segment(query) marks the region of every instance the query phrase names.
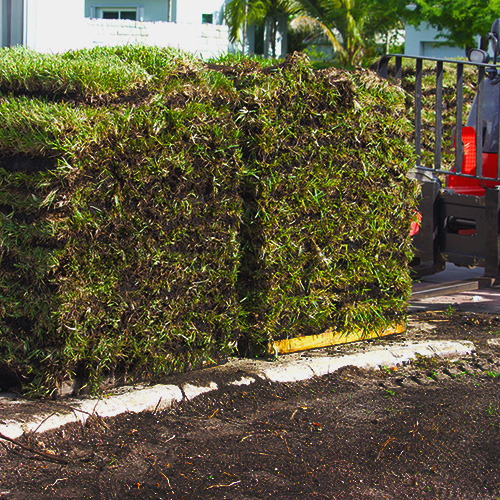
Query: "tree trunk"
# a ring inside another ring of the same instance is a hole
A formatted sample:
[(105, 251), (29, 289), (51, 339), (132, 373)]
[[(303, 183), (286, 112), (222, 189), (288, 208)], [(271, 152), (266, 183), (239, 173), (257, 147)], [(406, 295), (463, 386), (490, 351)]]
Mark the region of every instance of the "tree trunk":
[(245, 15), (243, 29), (243, 33), (242, 37), (243, 41), (243, 54), (246, 55), (248, 54), (247, 47), (247, 29), (248, 7), (248, 3), (246, 0), (245, 5)]
[(272, 48), (271, 53), (273, 58), (277, 57), (276, 56), (276, 28), (277, 20), (275, 16), (273, 16), (271, 23), (271, 36), (270, 36)]

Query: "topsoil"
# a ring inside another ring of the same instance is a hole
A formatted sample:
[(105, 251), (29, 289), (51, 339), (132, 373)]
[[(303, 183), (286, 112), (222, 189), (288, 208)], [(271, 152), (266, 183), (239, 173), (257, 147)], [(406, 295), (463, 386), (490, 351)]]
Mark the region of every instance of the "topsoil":
[(451, 312), (423, 312), (411, 315), (409, 332), (400, 337), (414, 339), (465, 339), (474, 341), (477, 351), (473, 357), (455, 362), (421, 358), (413, 364), (393, 370), (383, 369), (369, 372), (348, 367), (332, 375), (295, 384), (278, 384), (260, 381), (252, 385), (206, 394), (163, 411), (140, 414), (127, 414), (111, 419), (91, 418), (84, 426), (73, 424), (50, 433), (26, 435), (15, 443), (0, 440), (0, 499), (278, 499), (436, 499), (500, 499), (500, 342), (500, 317), (491, 315)]

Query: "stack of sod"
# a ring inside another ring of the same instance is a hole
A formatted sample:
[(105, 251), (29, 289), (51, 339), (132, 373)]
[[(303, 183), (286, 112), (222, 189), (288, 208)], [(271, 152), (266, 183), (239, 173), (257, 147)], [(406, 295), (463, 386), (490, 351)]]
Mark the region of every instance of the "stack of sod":
[(0, 291), (0, 362), (36, 393), (51, 391), (67, 376), (76, 377), (95, 391), (105, 376), (130, 373), (147, 380), (227, 356), (236, 340), (238, 315), (235, 288), (238, 258), (238, 233), (240, 212), (238, 132), (224, 103), (234, 100), (223, 86), (214, 85), (211, 74), (202, 71), (201, 63), (171, 51), (129, 49), (121, 51), (100, 50), (46, 57), (24, 50), (0, 52), (0, 156), (1, 258)]
[(409, 226), (415, 199), (415, 185), (405, 176), (415, 162), (411, 139), (412, 127), (405, 114), (405, 94), (381, 81), (372, 72), (313, 71), (306, 60), (295, 56), (276, 68), (245, 70), (249, 63), (243, 63), (241, 75), (236, 64), (230, 69), (238, 75), (234, 80), (245, 106), (240, 109), (239, 122), (245, 141), (242, 147), (245, 170), (242, 182), (242, 192), (246, 210), (243, 218), (241, 271), (238, 282), (240, 298), (246, 302), (242, 314), (242, 339), (250, 348), (265, 347), (270, 340), (320, 333), (330, 328), (346, 331), (380, 331), (403, 317), (410, 291), (407, 263), (411, 253), (408, 242)]
[(128, 46), (47, 56), (20, 49), (0, 51), (0, 373), (13, 373), (24, 388), (36, 394), (51, 393), (67, 378), (77, 378), (96, 392), (106, 377), (119, 373), (148, 381), (228, 356), (238, 341), (252, 352), (263, 352), (270, 340), (317, 333), (327, 329), (382, 328), (403, 316), (409, 291), (407, 264), (411, 252), (408, 235), (415, 189), (405, 176), (412, 163), (409, 122), (405, 119), (403, 92), (367, 72), (314, 71), (304, 59), (292, 58), (280, 66), (229, 57), (207, 66), (178, 51)]

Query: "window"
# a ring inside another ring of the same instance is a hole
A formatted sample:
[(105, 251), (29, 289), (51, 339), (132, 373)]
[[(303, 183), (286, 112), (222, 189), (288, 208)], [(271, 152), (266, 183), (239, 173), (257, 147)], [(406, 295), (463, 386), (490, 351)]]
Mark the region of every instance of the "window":
[(96, 8), (96, 17), (104, 19), (110, 19), (133, 20), (133, 21), (137, 20), (137, 8), (129, 8), (131, 7), (123, 8), (109, 8), (103, 7), (101, 8)]
[(213, 14), (202, 14), (202, 23), (207, 24), (213, 24)]

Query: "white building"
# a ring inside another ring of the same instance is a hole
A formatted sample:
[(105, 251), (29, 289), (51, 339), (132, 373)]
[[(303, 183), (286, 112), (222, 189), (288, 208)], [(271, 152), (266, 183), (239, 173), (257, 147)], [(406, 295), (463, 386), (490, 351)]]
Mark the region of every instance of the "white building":
[[(213, 57), (230, 52), (236, 52), (240, 48), (229, 43), (228, 29), (224, 21), (224, 7), (227, 0), (0, 0), (0, 11), (1, 47), (24, 45), (41, 52), (57, 52), (105, 45), (112, 46), (130, 44), (139, 44), (176, 47), (196, 54), (204, 58)], [(286, 36), (278, 35), (276, 55), (283, 56), (286, 52)], [(252, 38), (245, 51), (255, 52), (255, 42)], [(264, 44), (264, 54), (270, 54), (269, 45)], [(280, 32), (286, 34), (286, 25), (281, 27)], [(249, 34), (255, 33), (249, 29)]]
[(11, 47), (17, 45), (24, 45), (41, 52), (60, 52), (72, 49), (89, 48), (99, 45), (119, 45), (135, 43), (162, 46), (173, 46), (195, 53), (205, 58), (219, 55), (233, 50), (228, 41), (228, 28), (223, 22), (223, 11), (225, 0), (0, 0), (1, 42), (3, 47)]
[(223, 24), (223, 18), (224, 0), (125, 0), (85, 0), (85, 18), (118, 19), (151, 22), (176, 22), (184, 24)]
[[(406, 25), (405, 32), (405, 55), (444, 58), (465, 58), (467, 55), (464, 47), (453, 46), (442, 37), (440, 32), (434, 27), (427, 25), (422, 25), (417, 28), (410, 25)], [(476, 46), (479, 46), (479, 37), (478, 37)]]

